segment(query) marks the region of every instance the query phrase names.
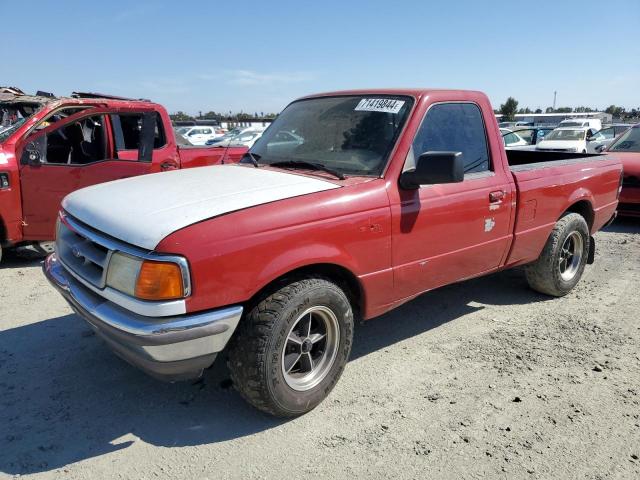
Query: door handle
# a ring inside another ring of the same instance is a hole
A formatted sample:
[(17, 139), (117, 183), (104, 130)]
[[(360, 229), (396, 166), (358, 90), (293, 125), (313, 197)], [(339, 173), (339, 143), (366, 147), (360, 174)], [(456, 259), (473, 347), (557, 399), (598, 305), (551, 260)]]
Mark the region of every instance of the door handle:
[(161, 171), (162, 170), (170, 170), (177, 169), (178, 165), (176, 163), (172, 162), (164, 162), (160, 164)]
[(489, 199), (490, 203), (497, 203), (501, 202), (504, 198), (506, 194), (506, 192), (501, 190), (497, 191), (493, 191), (489, 193)]

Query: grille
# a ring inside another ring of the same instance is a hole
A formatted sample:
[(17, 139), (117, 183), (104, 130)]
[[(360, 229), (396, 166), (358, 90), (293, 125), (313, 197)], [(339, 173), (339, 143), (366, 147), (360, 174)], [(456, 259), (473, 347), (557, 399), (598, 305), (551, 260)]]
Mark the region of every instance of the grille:
[(56, 240), (56, 248), (57, 254), (62, 263), (75, 274), (98, 288), (104, 288), (106, 280), (106, 269), (112, 252), (104, 246), (90, 239), (83, 228), (70, 218), (65, 216), (65, 219), (58, 222)]

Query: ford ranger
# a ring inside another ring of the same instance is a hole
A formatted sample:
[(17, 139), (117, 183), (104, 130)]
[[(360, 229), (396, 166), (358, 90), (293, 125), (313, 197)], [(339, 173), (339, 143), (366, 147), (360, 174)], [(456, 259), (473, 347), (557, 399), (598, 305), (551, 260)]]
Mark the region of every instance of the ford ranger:
[(54, 239), (56, 218), (62, 198), (76, 189), (111, 180), (167, 170), (238, 161), (247, 149), (243, 147), (218, 148), (177, 145), (169, 117), (163, 107), (152, 102), (78, 93), (72, 98), (58, 98), (50, 96), (31, 96), (18, 93), (0, 93), (0, 261), (2, 257), (2, 249), (31, 244), (41, 247)]
[(116, 181), (76, 191), (63, 200), (57, 229), (56, 252), (48, 257), (43, 268), (49, 280), (119, 356), (153, 375), (170, 380), (198, 377), (224, 349), (235, 387), (254, 406), (277, 416), (296, 416), (315, 408), (329, 393), (345, 368), (352, 345), (354, 319), (371, 319), (437, 287), (524, 264), (529, 285), (539, 292), (560, 298), (574, 287), (595, 255), (593, 234), (614, 218), (621, 182), (621, 164), (614, 156), (530, 151), (506, 151), (488, 98), (480, 92), (435, 90), (368, 90), (329, 93), (302, 98), (289, 104), (238, 164), (215, 166)]

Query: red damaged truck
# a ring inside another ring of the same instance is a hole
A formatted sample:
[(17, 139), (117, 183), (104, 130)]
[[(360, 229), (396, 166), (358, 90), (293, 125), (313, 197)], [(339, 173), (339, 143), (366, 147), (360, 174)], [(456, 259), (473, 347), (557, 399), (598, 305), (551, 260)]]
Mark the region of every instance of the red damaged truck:
[(45, 260), (44, 272), (75, 310), (99, 333), (119, 356), (155, 376), (171, 380), (198, 377), (224, 349), (236, 389), (255, 407), (278, 416), (304, 414), (322, 401), (334, 387), (348, 360), (352, 344), (354, 319), (376, 317), (433, 288), (524, 264), (530, 287), (550, 296), (566, 295), (580, 279), (586, 264), (594, 261), (594, 234), (615, 217), (623, 169), (614, 156), (526, 151), (506, 151), (488, 98), (480, 92), (433, 90), (371, 90), (328, 93), (299, 99), (288, 106), (238, 164), (192, 169), (111, 182), (78, 191), (64, 198), (57, 228), (56, 252)]
[(238, 161), (246, 151), (245, 147), (201, 147), (178, 145), (166, 110), (160, 105), (148, 101), (134, 100), (76, 92), (71, 98), (57, 98), (49, 96), (32, 96), (19, 93), (0, 93), (0, 261), (3, 249), (32, 244), (41, 249), (54, 239), (56, 220), (62, 198), (74, 190), (102, 182), (166, 170), (203, 166)]

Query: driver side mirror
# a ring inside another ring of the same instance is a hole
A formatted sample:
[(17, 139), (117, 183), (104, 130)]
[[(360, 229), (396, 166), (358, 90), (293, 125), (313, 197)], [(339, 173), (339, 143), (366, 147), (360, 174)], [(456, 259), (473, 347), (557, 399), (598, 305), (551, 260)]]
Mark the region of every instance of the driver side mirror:
[(400, 186), (404, 189), (418, 189), (422, 185), (454, 183), (458, 183), (464, 181), (464, 162), (462, 152), (453, 152), (431, 151), (421, 154), (417, 160), (415, 168), (402, 173), (399, 180)]
[[(38, 139), (27, 144), (22, 154), (21, 163), (32, 166), (39, 166), (43, 164), (43, 160), (40, 145), (38, 145), (42, 142)], [(46, 137), (39, 137), (44, 139)]]

